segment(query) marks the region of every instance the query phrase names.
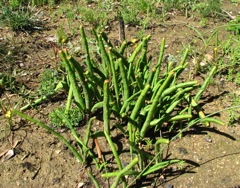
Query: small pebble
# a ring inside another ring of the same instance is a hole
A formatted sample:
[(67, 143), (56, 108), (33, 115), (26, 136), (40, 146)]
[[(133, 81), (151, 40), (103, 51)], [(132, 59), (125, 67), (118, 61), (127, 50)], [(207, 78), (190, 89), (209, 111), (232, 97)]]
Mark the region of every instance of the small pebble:
[(183, 155), (188, 154), (187, 149), (183, 148), (184, 147), (179, 147), (178, 149), (180, 154), (185, 154)]
[(172, 166), (172, 171), (175, 172), (179, 169), (178, 168), (175, 164), (175, 166)]
[(235, 130), (230, 130), (231, 133), (235, 133)]
[(209, 137), (205, 137), (204, 140), (207, 142), (211, 143), (212, 141)]
[(174, 186), (170, 184), (165, 186), (167, 187), (165, 188), (174, 188)]
[(61, 182), (61, 178), (53, 178), (52, 181), (53, 184), (59, 184)]
[(190, 131), (191, 129), (191, 132), (195, 133), (199, 133), (200, 132), (199, 128), (195, 127), (191, 127)]

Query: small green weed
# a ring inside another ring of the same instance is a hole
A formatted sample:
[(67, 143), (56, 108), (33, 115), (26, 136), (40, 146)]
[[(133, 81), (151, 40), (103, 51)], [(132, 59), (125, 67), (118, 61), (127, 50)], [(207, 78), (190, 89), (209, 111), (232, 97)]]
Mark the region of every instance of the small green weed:
[[(189, 26), (192, 30), (196, 32), (197, 36), (189, 45), (189, 50), (191, 55), (192, 55), (194, 67), (194, 71), (193, 74), (194, 76), (201, 72), (211, 69), (212, 66), (217, 66), (218, 62), (218, 49), (219, 45), (218, 36), (218, 28), (213, 31), (202, 33), (195, 28), (190, 26)], [(207, 38), (206, 35), (210, 35)], [(211, 55), (208, 54), (213, 54)]]
[(63, 47), (63, 45), (68, 39), (67, 33), (65, 32), (62, 26), (61, 25), (57, 31), (57, 42), (59, 46)]
[[(228, 126), (237, 126), (235, 125), (240, 124), (240, 119), (239, 110), (237, 107), (236, 109), (232, 109), (228, 110)], [(238, 106), (240, 103), (240, 99), (239, 94), (240, 96), (240, 90), (236, 91), (235, 93), (231, 94), (229, 94), (229, 97), (232, 99), (231, 106)]]
[(227, 30), (230, 31), (234, 32), (235, 35), (240, 37), (240, 16), (237, 16), (235, 20), (230, 20), (228, 24)]
[(79, 126), (79, 123), (83, 120), (81, 112), (78, 107), (74, 107), (69, 110), (67, 114), (66, 115), (66, 110), (63, 108), (58, 108), (54, 110), (54, 111), (49, 114), (49, 116), (51, 123), (54, 127), (67, 126), (66, 122), (63, 121), (61, 117), (59, 117), (57, 112), (59, 112), (63, 114), (65, 113), (67, 118), (74, 127), (77, 126)]
[[(225, 75), (226, 75), (226, 79), (231, 82), (233, 82), (238, 85), (240, 84), (240, 73), (239, 75), (240, 67), (240, 41), (238, 40), (239, 36), (236, 37), (238, 38), (234, 38), (234, 37), (230, 35), (228, 40), (222, 43), (221, 46), (224, 56), (228, 56), (228, 58), (226, 59), (220, 59), (219, 64), (219, 72)], [(226, 62), (227, 60), (227, 64)]]
[(38, 88), (38, 96), (53, 95), (51, 94), (55, 93), (54, 89), (55, 89), (57, 84), (58, 84), (61, 77), (58, 71), (56, 70), (54, 70), (46, 69), (42, 74), (39, 79), (40, 80), (40, 84)]
[(0, 87), (1, 91), (5, 90), (16, 91), (16, 80), (12, 75), (8, 74), (5, 73), (5, 74), (0, 73)]
[(138, 25), (140, 22), (138, 18), (137, 19), (139, 12), (137, 9), (133, 9), (131, 10), (128, 8), (124, 6), (121, 11), (121, 14), (126, 24), (134, 25)]

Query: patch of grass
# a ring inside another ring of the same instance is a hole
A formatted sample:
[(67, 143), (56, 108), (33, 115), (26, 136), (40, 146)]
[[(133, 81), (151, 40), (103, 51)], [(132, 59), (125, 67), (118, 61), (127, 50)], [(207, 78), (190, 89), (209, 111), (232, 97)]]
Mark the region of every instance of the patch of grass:
[(16, 70), (11, 71), (13, 72), (8, 72), (0, 73), (0, 97), (5, 91), (9, 91), (10, 93), (17, 94), (20, 96), (24, 97), (28, 96), (28, 91), (27, 91), (25, 86), (24, 83), (20, 82), (16, 80), (17, 77)]
[[(239, 108), (234, 108), (236, 109), (232, 109), (228, 110), (228, 126), (235, 126), (240, 123), (240, 121)], [(238, 91), (235, 91), (235, 93), (229, 95), (230, 98), (232, 99), (231, 106), (238, 106), (240, 104), (240, 100), (239, 93), (240, 95), (240, 90), (236, 90)]]
[(239, 35), (236, 36), (230, 35), (227, 41), (222, 42), (221, 47), (223, 52), (223, 56), (229, 58), (224, 58), (220, 59), (219, 64), (219, 73), (225, 76), (227, 81), (233, 82), (238, 85), (240, 85), (240, 73), (239, 75), (240, 67), (240, 48)]
[(195, 4), (193, 10), (195, 10), (199, 12), (203, 17), (212, 17), (219, 16), (219, 13), (222, 11), (221, 6), (221, 1), (219, 0), (206, 0)]
[[(101, 9), (90, 7), (86, 7), (82, 6), (84, 7), (79, 7), (80, 16), (79, 17), (80, 19), (89, 23), (96, 27), (102, 27), (102, 26), (106, 25), (108, 19), (107, 18), (107, 13), (101, 10)], [(95, 13), (98, 12), (98, 14)]]
[(17, 8), (21, 6), (31, 5), (34, 6), (42, 6), (46, 4), (53, 5), (54, 5), (60, 0), (2, 0), (2, 4), (7, 5), (9, 5), (13, 8)]
[(0, 93), (1, 95), (4, 90), (8, 90), (14, 92), (16, 92), (17, 88), (16, 90), (16, 80), (11, 74), (7, 73), (0, 73), (0, 91), (1, 91)]
[(21, 7), (21, 6), (16, 9), (15, 9), (10, 6), (0, 6), (1, 10), (0, 23), (9, 27), (10, 27), (11, 30), (16, 31), (30, 31), (43, 29), (41, 21), (38, 21), (37, 18), (37, 13), (34, 12), (34, 8), (29, 7), (31, 6), (25, 7)]
[(240, 16), (237, 16), (235, 20), (230, 20), (228, 24), (227, 30), (230, 31), (232, 31), (236, 36), (240, 37)]
[(64, 43), (68, 40), (68, 36), (66, 32), (64, 30), (62, 26), (61, 25), (57, 31), (57, 42), (59, 46), (63, 47)]
[(157, 18), (158, 6), (155, 6), (155, 1), (147, 0), (133, 1), (135, 0), (126, 0), (121, 3), (121, 8), (120, 10), (123, 18), (126, 24), (135, 25), (139, 25), (139, 24), (145, 27), (146, 28), (153, 18)]
[(134, 25), (138, 25), (140, 22), (140, 20), (138, 18), (139, 10), (135, 9), (134, 7), (131, 9), (126, 6), (124, 6), (121, 10), (121, 14), (126, 24)]
[(190, 26), (189, 27), (195, 32), (196, 32), (197, 37), (192, 40), (188, 46), (194, 67), (193, 74), (195, 76), (200, 73), (207, 71), (213, 67), (218, 65), (218, 59), (219, 61), (218, 52), (219, 45), (218, 36), (218, 28), (213, 31), (202, 33), (194, 27)]

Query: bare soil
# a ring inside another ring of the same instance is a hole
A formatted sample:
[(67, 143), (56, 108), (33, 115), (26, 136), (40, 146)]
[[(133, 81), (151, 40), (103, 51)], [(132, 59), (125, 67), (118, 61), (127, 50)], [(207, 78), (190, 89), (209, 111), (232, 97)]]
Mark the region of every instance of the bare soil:
[[(5, 119), (1, 117), (0, 124), (1, 133), (0, 142), (0, 153), (10, 149), (14, 147), (15, 154), (12, 158), (0, 163), (0, 188), (11, 187), (47, 187), (51, 188), (58, 187), (95, 187), (88, 177), (86, 167), (82, 166), (64, 144), (45, 130), (33, 124), (15, 117), (11, 132)], [(142, 184), (137, 184), (132, 187), (192, 187), (216, 187), (227, 188), (240, 187), (240, 122), (234, 126), (221, 126), (212, 124), (210, 128), (200, 125), (192, 128), (184, 134), (183, 138), (174, 141), (164, 150), (169, 158), (178, 158), (188, 161), (182, 170), (167, 169), (160, 175), (157, 182), (147, 180)], [(54, 68), (59, 60), (57, 53), (59, 47), (52, 38), (56, 38), (58, 26), (63, 26), (67, 30), (67, 18), (60, 18), (53, 22), (48, 11), (43, 9), (42, 19), (46, 22), (45, 26), (47, 29), (30, 33), (16, 33), (5, 27), (0, 28), (0, 45), (4, 52), (11, 51), (12, 55), (11, 64), (2, 59), (0, 67), (2, 72), (16, 70), (17, 83), (23, 83), (32, 95), (36, 91), (39, 84), (39, 77), (46, 68)], [(207, 22), (206, 26), (202, 27), (199, 18), (194, 16), (187, 18), (176, 11), (170, 14), (167, 21), (160, 23), (152, 23), (144, 32), (144, 36), (152, 34), (149, 53), (158, 58), (159, 46), (162, 38), (166, 37), (166, 54), (177, 55), (184, 47), (195, 39), (196, 33), (187, 26), (195, 26), (205, 36), (210, 36), (214, 28), (226, 24), (228, 20), (210, 18)], [(232, 99), (228, 97), (228, 93), (236, 93), (239, 97), (240, 89), (232, 83), (226, 82), (219, 88), (219, 84), (211, 84), (205, 93), (202, 103), (207, 114), (230, 107)], [(61, 93), (33, 109), (27, 110), (26, 113), (50, 126), (48, 114), (55, 108), (65, 103), (66, 93)], [(5, 90), (0, 96), (6, 106), (12, 106), (23, 99), (16, 94)], [(112, 41), (119, 39), (118, 21), (112, 21), (106, 31)], [(140, 28), (131, 26), (126, 26), (126, 38), (130, 40), (135, 38)], [(228, 1), (224, 1), (224, 9), (233, 15), (237, 15), (240, 7), (234, 6)], [(76, 47), (81, 45), (79, 29), (74, 36), (70, 37), (69, 41)], [(77, 28), (84, 24), (88, 36), (91, 26), (76, 19), (73, 25)], [(63, 136), (74, 143), (69, 131), (58, 128)], [(98, 173), (94, 172), (102, 187), (107, 187), (109, 182), (103, 180)], [(229, 114), (225, 111), (220, 113), (218, 118), (226, 122)], [(228, 33), (224, 30), (219, 31), (219, 40), (226, 39)], [(194, 78), (203, 83), (205, 74)], [(80, 135), (84, 135), (84, 127), (77, 130)], [(107, 150), (103, 153), (111, 160), (111, 155)], [(103, 149), (105, 140), (100, 140)], [(127, 160), (128, 156), (120, 155)], [(191, 63), (189, 69), (193, 68)], [(217, 83), (219, 78), (215, 78)], [(4, 116), (3, 111), (0, 116)]]

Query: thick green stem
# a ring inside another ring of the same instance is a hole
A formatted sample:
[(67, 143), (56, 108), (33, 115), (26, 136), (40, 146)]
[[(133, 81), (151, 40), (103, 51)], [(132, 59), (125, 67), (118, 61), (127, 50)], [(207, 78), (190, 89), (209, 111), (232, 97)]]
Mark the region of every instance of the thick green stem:
[[(108, 134), (105, 130), (104, 132), (105, 136), (109, 144), (115, 158), (117, 164), (120, 171), (124, 168), (122, 168), (122, 164), (121, 162), (115, 146), (109, 134), (109, 132)], [(123, 183), (123, 187), (126, 187), (126, 182), (125, 177), (122, 177)], [(121, 178), (120, 176), (119, 179)], [(118, 185), (118, 182), (117, 183)]]
[(186, 61), (189, 51), (189, 49), (186, 49), (186, 50), (183, 57), (181, 62), (180, 65), (183, 66)]
[(163, 59), (164, 52), (165, 46), (165, 38), (163, 38), (161, 43), (159, 57), (158, 56), (158, 61), (155, 67), (156, 71), (154, 76), (153, 83), (152, 87), (157, 83), (160, 75), (159, 76), (161, 69), (161, 67)]
[[(145, 98), (150, 88), (150, 85), (146, 85), (144, 89), (142, 91), (134, 107), (130, 116), (130, 119), (135, 120), (139, 114), (139, 112), (142, 107), (145, 100)], [(131, 143), (135, 143), (133, 142), (134, 138), (132, 138), (132, 132), (133, 134), (132, 130), (133, 132), (132, 127), (133, 125), (130, 123), (128, 123), (129, 135), (129, 139)]]
[(26, 105), (21, 108), (20, 107), (20, 111), (23, 111), (29, 108), (30, 107), (37, 105), (41, 103), (45, 100), (49, 98), (55, 94), (60, 90), (63, 88), (63, 83), (61, 82), (60, 81), (54, 90), (54, 92), (48, 95), (42, 96), (41, 98), (37, 99), (32, 103), (30, 103)]
[(71, 83), (69, 88), (67, 101), (65, 109), (65, 114), (68, 114), (71, 106), (73, 94), (73, 91), (72, 86)]
[(124, 174), (130, 170), (137, 164), (139, 160), (137, 156), (136, 158), (133, 159), (124, 169), (120, 171), (111, 187), (111, 188), (115, 188), (118, 187), (118, 184), (120, 180), (124, 175)]
[(133, 63), (137, 55), (140, 51), (142, 48), (144, 44), (145, 43), (146, 43), (150, 40), (151, 36), (152, 35), (148, 35), (148, 36), (143, 38), (143, 40), (137, 47), (129, 58), (128, 61), (129, 63)]
[(169, 140), (164, 138), (160, 138), (156, 141), (155, 146), (155, 151), (156, 155), (155, 156), (156, 164), (160, 162), (161, 161), (162, 163), (162, 156), (160, 154), (163, 152), (161, 151), (160, 150), (160, 145), (164, 143), (165, 144), (169, 144)]
[(198, 103), (199, 99), (200, 99), (202, 94), (206, 89), (211, 79), (215, 72), (217, 67), (215, 65), (210, 72), (208, 76), (205, 80), (201, 87), (197, 93), (194, 98), (195, 102)]
[(90, 59), (90, 55), (87, 41), (86, 36), (84, 31), (83, 26), (80, 26), (80, 32), (82, 39), (83, 46), (86, 54), (87, 65), (87, 69), (91, 74), (92, 72), (92, 64)]
[(144, 138), (145, 134), (148, 129), (150, 125), (150, 123), (155, 114), (157, 110), (157, 106), (159, 103), (159, 101), (163, 92), (170, 84), (173, 77), (175, 73), (171, 71), (168, 75), (168, 76), (164, 82), (159, 89), (154, 99), (153, 100), (151, 107), (147, 115), (146, 119), (142, 128), (140, 132), (140, 137), (143, 138)]
[(105, 80), (104, 83), (104, 87), (103, 85), (104, 91), (103, 106), (103, 113), (104, 127), (104, 131), (108, 133), (109, 135), (110, 133), (110, 110), (109, 99), (110, 101), (109, 96), (109, 80)]
[(111, 68), (110, 67), (110, 63), (109, 58), (107, 53), (103, 42), (102, 37), (100, 34), (98, 37), (99, 46), (101, 54), (102, 59), (104, 64), (105, 74), (105, 75), (107, 79), (110, 72)]
[(91, 108), (91, 101), (90, 92), (88, 87), (88, 83), (87, 83), (84, 75), (84, 71), (80, 64), (71, 56), (67, 57), (67, 58), (73, 67), (74, 67), (77, 74), (80, 82), (83, 89), (84, 98), (85, 102), (86, 112), (90, 112), (89, 111)]
[(113, 60), (112, 55), (110, 52), (109, 54), (111, 69), (112, 80), (114, 88), (116, 100), (118, 108), (120, 108), (120, 99), (119, 92), (120, 94), (119, 90), (119, 86), (117, 77), (116, 72), (115, 66)]
[(127, 100), (128, 99), (130, 94), (129, 83), (127, 78), (126, 71), (124, 67), (122, 59), (120, 59), (122, 58), (118, 59), (119, 66), (120, 68), (122, 81), (123, 87), (123, 101)]
[(85, 112), (85, 105), (84, 100), (81, 94), (81, 92), (77, 83), (76, 77), (74, 71), (71, 66), (66, 56), (66, 52), (60, 51), (60, 56), (67, 70), (70, 82), (73, 88), (73, 95), (76, 102), (78, 106), (82, 112)]

